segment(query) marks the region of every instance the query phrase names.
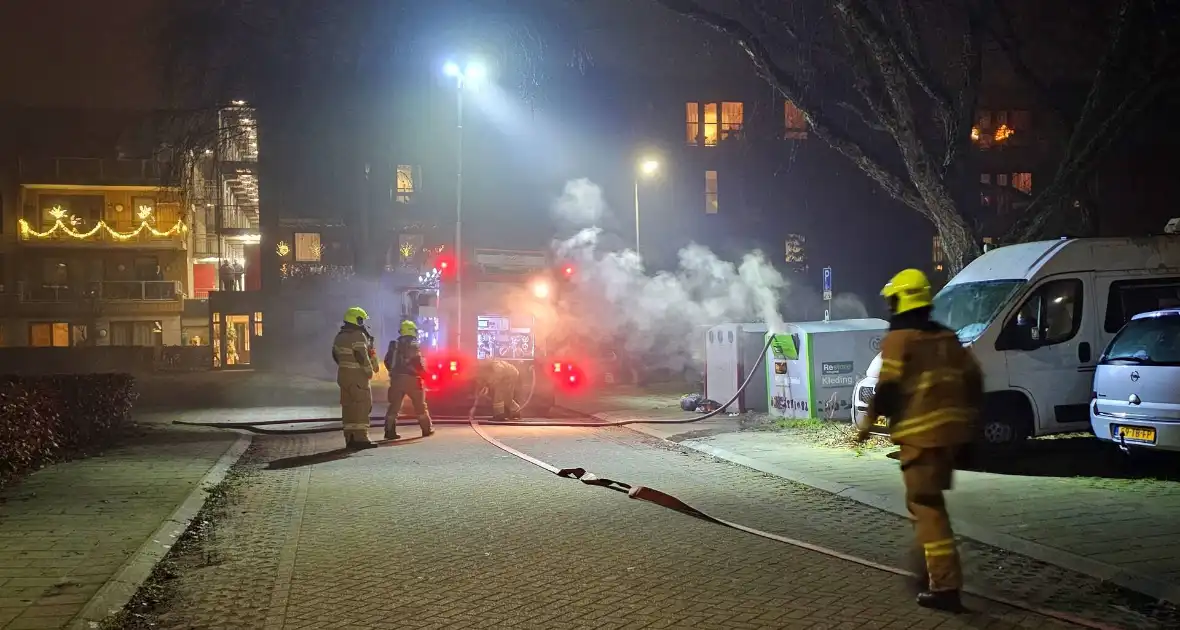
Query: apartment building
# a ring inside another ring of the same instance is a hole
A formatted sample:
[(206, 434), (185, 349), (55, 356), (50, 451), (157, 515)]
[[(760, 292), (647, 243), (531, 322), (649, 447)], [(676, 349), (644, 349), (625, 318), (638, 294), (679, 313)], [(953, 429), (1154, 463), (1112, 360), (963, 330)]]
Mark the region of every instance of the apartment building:
[(152, 159), (138, 159), (17, 156), (7, 197), (13, 201), (4, 208), (3, 286), (6, 299), (3, 321), (3, 343), (10, 346), (52, 347), (99, 346), (161, 346), (182, 344), (181, 315), (191, 282), (189, 232), (181, 189), (165, 184), (168, 164)]

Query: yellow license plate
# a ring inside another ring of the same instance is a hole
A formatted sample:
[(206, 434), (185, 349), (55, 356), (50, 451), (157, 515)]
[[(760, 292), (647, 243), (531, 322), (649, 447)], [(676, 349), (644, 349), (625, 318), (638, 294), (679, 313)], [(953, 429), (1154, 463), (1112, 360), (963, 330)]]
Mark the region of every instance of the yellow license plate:
[(1155, 443), (1156, 439), (1156, 432), (1155, 428), (1149, 427), (1142, 427), (1114, 425), (1112, 433), (1116, 438), (1121, 437), (1129, 442), (1134, 442)]
[(875, 422), (873, 426), (877, 427), (881, 427), (883, 428), (888, 427), (888, 419), (884, 417), (878, 417)]

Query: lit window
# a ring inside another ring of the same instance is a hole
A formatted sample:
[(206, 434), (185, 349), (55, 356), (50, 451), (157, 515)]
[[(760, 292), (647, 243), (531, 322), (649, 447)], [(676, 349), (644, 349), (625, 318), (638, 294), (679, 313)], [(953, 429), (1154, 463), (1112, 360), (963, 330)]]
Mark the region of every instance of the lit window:
[(1013, 173), (1011, 177), (1011, 186), (1016, 189), (1026, 194), (1031, 194), (1032, 188), (1032, 174), (1028, 172), (1024, 172), (1020, 173)]
[(695, 146), (699, 143), (700, 129), (700, 118), (699, 103), (695, 102), (688, 102), (686, 105), (686, 143), (691, 146)]
[(807, 139), (807, 126), (806, 119), (803, 113), (795, 104), (790, 101), (785, 101), (784, 104), (785, 137), (791, 139)]
[(1009, 186), (1009, 177), (1007, 173), (996, 174), (996, 185), (1002, 187)]
[(717, 146), (719, 137), (718, 112), (718, 103), (706, 103), (704, 106), (704, 146)]
[(33, 347), (70, 347), (70, 324), (61, 322), (30, 323), (29, 330), (29, 345)]
[(708, 214), (717, 214), (719, 207), (718, 182), (718, 175), (717, 171), (710, 170), (705, 172), (705, 212)]
[(723, 102), (721, 105), (721, 126), (720, 139), (724, 140), (731, 137), (742, 129), (744, 116), (744, 105), (740, 102)]
[(941, 241), (941, 237), (938, 235), (933, 236), (933, 251), (932, 260), (936, 267), (936, 268), (944, 263), (945, 257)]
[(400, 164), (397, 166), (396, 179), (396, 200), (401, 203), (408, 203), (415, 191), (415, 167), (411, 165), (404, 165)]
[(319, 233), (294, 233), (294, 249), (296, 262), (320, 262), (323, 250)]

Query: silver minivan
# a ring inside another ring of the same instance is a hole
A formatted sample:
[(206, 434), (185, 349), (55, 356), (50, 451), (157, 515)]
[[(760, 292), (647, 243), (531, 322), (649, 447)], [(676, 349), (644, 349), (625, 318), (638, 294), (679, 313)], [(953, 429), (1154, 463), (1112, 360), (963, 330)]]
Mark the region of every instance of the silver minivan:
[(1099, 439), (1114, 442), (1124, 448), (1139, 447), (1180, 452), (1180, 308), (1143, 313), (1133, 317), (1110, 342), (1096, 367), (1091, 396), (1090, 417), (1093, 432)]

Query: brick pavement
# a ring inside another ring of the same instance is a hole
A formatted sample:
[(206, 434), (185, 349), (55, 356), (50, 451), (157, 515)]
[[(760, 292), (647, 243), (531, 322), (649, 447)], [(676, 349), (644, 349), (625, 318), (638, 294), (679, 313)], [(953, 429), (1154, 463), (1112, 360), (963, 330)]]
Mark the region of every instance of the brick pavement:
[[(443, 427), (435, 437), (330, 460), (306, 456), (336, 449), (338, 435), (259, 436), (226, 515), (205, 547), (177, 555), (176, 599), (152, 621), (162, 628), (569, 628), (1055, 628), (1063, 625), (1026, 612), (976, 601), (977, 614), (953, 617), (916, 608), (899, 578), (855, 564), (712, 525), (605, 490), (554, 477), (486, 444), (467, 428)], [(596, 465), (595, 471), (682, 492), (692, 501), (767, 528), (805, 527), (814, 532), (841, 527), (842, 510), (826, 502), (868, 509), (795, 484), (767, 482), (761, 474), (696, 455), (685, 455), (628, 431), (561, 428), (494, 428), (496, 436), (556, 463)], [(857, 524), (905, 537), (901, 520), (886, 514), (890, 522)]]
[(237, 440), (236, 434), (199, 429), (172, 429), (150, 428), (127, 444), (95, 457), (49, 466), (0, 494), (0, 629), (62, 628), (77, 616), (102, 587), (123, 570), (147, 541), (190, 495), (207, 472)]
[[(1180, 510), (1180, 482), (1153, 478), (1082, 476), (1075, 477), (960, 471), (948, 500), (958, 529), (984, 541), (1106, 579), (1173, 602), (1180, 602), (1180, 524), (1175, 516)], [(741, 431), (737, 419), (724, 417), (697, 425), (631, 425), (633, 429), (757, 469), (863, 500), (902, 515), (905, 511), (896, 461), (887, 457), (888, 450), (871, 450), (860, 456), (848, 449), (819, 447), (789, 432)], [(577, 406), (607, 419), (642, 417), (686, 417), (671, 409), (672, 398), (627, 392)], [(1091, 449), (1079, 449), (1079, 460), (1071, 467), (1081, 475), (1099, 470)], [(1037, 440), (1030, 448), (1044, 450), (1075, 448), (1060, 440)], [(1007, 462), (1018, 473), (1020, 463)]]

